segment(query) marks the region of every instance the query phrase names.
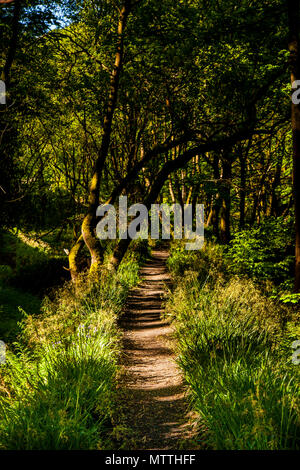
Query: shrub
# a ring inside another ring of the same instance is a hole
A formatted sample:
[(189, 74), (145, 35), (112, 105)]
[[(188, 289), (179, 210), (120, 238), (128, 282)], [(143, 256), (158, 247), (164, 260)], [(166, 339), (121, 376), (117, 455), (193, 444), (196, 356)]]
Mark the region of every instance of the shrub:
[(293, 244), (293, 226), (290, 219), (287, 221), (280, 217), (276, 218), (269, 218), (265, 220), (258, 226), (236, 233), (227, 252), (226, 258), (229, 270), (234, 273), (241, 274), (246, 274), (251, 277), (258, 279), (270, 279), (277, 284), (291, 279), (293, 274), (294, 261)]
[(217, 245), (210, 242), (205, 244), (205, 250), (197, 251), (187, 251), (185, 248), (185, 242), (177, 240), (171, 244), (170, 255), (167, 261), (167, 265), (170, 270), (176, 276), (184, 274), (185, 271), (190, 270), (200, 272), (207, 274), (207, 262), (209, 262), (210, 268), (217, 270), (224, 269), (223, 254), (224, 249), (221, 245)]

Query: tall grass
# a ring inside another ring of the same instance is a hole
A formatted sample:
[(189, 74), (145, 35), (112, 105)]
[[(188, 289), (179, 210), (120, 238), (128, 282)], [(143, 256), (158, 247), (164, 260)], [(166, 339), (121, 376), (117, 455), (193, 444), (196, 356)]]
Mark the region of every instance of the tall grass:
[[(291, 359), (292, 352), (291, 345), (293, 339), (297, 339), (297, 322), (300, 313), (290, 311), (264, 296), (250, 280), (227, 276), (224, 278), (218, 269), (221, 261), (219, 248), (208, 246), (204, 251), (188, 256), (180, 249), (174, 249), (168, 262), (171, 269), (176, 277), (176, 288), (170, 295), (167, 306), (167, 314), (173, 321), (176, 328), (178, 362), (190, 387), (190, 395), (192, 406), (198, 413), (202, 431), (198, 437), (207, 447), (215, 449), (300, 449), (300, 367), (292, 364)], [(173, 261), (181, 258), (180, 278), (178, 274), (178, 263)]]
[(113, 273), (104, 269), (98, 283), (90, 286), (84, 278), (78, 283), (75, 296), (74, 286), (67, 284), (57, 291), (54, 299), (44, 299), (41, 315), (31, 315), (24, 312), (20, 342), (14, 345), (14, 352), (8, 350), (6, 364), (0, 365), (0, 449), (103, 449), (111, 445), (109, 436), (113, 426), (112, 420), (115, 392), (115, 380), (118, 369), (117, 365), (120, 349), (120, 335), (115, 322), (121, 313), (128, 289), (138, 281), (138, 262), (136, 256), (129, 253), (118, 273)]

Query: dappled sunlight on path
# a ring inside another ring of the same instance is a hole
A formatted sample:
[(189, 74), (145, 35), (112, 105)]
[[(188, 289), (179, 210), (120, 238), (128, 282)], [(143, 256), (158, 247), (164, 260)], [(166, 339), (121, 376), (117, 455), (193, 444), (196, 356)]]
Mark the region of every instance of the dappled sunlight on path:
[(168, 255), (168, 251), (153, 251), (152, 257), (140, 271), (143, 281), (138, 287), (132, 290), (128, 298), (126, 311), (121, 324), (124, 330), (124, 346), (123, 363), (125, 370), (122, 384), (125, 389), (125, 401), (126, 425), (134, 430), (137, 449), (164, 449), (195, 448), (188, 446), (188, 442), (192, 437), (193, 432), (189, 419), (185, 394), (185, 388), (170, 345), (172, 329), (170, 325), (160, 317), (163, 310), (162, 297), (170, 280), (165, 264)]

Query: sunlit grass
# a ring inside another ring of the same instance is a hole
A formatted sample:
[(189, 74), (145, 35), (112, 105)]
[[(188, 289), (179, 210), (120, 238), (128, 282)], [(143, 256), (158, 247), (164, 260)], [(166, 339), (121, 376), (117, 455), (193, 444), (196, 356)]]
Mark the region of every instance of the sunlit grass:
[[(231, 277), (225, 279), (216, 268), (219, 258), (209, 246), (203, 253), (193, 254), (190, 261), (184, 253), (181, 262), (182, 278), (176, 277), (176, 288), (169, 298), (166, 314), (173, 320), (176, 329), (178, 362), (190, 387), (190, 397), (193, 408), (198, 412), (201, 428), (206, 430), (198, 437), (209, 447), (215, 449), (300, 449), (300, 368), (291, 363), (291, 344), (295, 334), (298, 315), (262, 295), (257, 288), (250, 280)], [(175, 250), (176, 261), (180, 256), (180, 250)], [(168, 266), (173, 266), (172, 255)]]
[(8, 347), (6, 364), (0, 365), (0, 449), (100, 449), (111, 447), (110, 436), (113, 430), (112, 411), (114, 407), (116, 380), (120, 350), (120, 335), (117, 325), (117, 319), (121, 314), (128, 289), (138, 281), (138, 262), (136, 256), (129, 253), (118, 273), (112, 273), (104, 269), (98, 282), (90, 286), (84, 275), (76, 287), (69, 283), (57, 290), (54, 299), (46, 298), (42, 305), (42, 312), (38, 315), (32, 315), (28, 312), (24, 312), (22, 324), (22, 332), (18, 343), (14, 345), (14, 352)]

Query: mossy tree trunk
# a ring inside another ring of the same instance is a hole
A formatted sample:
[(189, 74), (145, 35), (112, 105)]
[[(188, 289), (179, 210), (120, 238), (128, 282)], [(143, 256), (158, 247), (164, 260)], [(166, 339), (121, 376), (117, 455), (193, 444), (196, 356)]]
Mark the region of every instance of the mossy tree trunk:
[(77, 280), (79, 273), (80, 275), (79, 264), (79, 255), (84, 245), (84, 241), (82, 235), (81, 235), (71, 249), (69, 255), (68, 254), (69, 264), (69, 268), (72, 281), (74, 282)]
[[(111, 137), (112, 124), (118, 96), (120, 76), (123, 62), (124, 44), (124, 35), (127, 19), (131, 9), (131, 0), (125, 0), (125, 1), (120, 11), (117, 34), (118, 34), (117, 47), (114, 66), (111, 76), (107, 108), (104, 118), (103, 129), (103, 135), (100, 150), (95, 165), (94, 173), (90, 185), (88, 203), (88, 210), (81, 227), (82, 237), (90, 253), (91, 259), (91, 264), (90, 271), (91, 275), (97, 275), (101, 267), (103, 260), (103, 249), (96, 235), (96, 212), (99, 202), (100, 187), (103, 170), (109, 149)], [(78, 271), (76, 259), (78, 245), (75, 245), (71, 251), (72, 272), (76, 275)]]

